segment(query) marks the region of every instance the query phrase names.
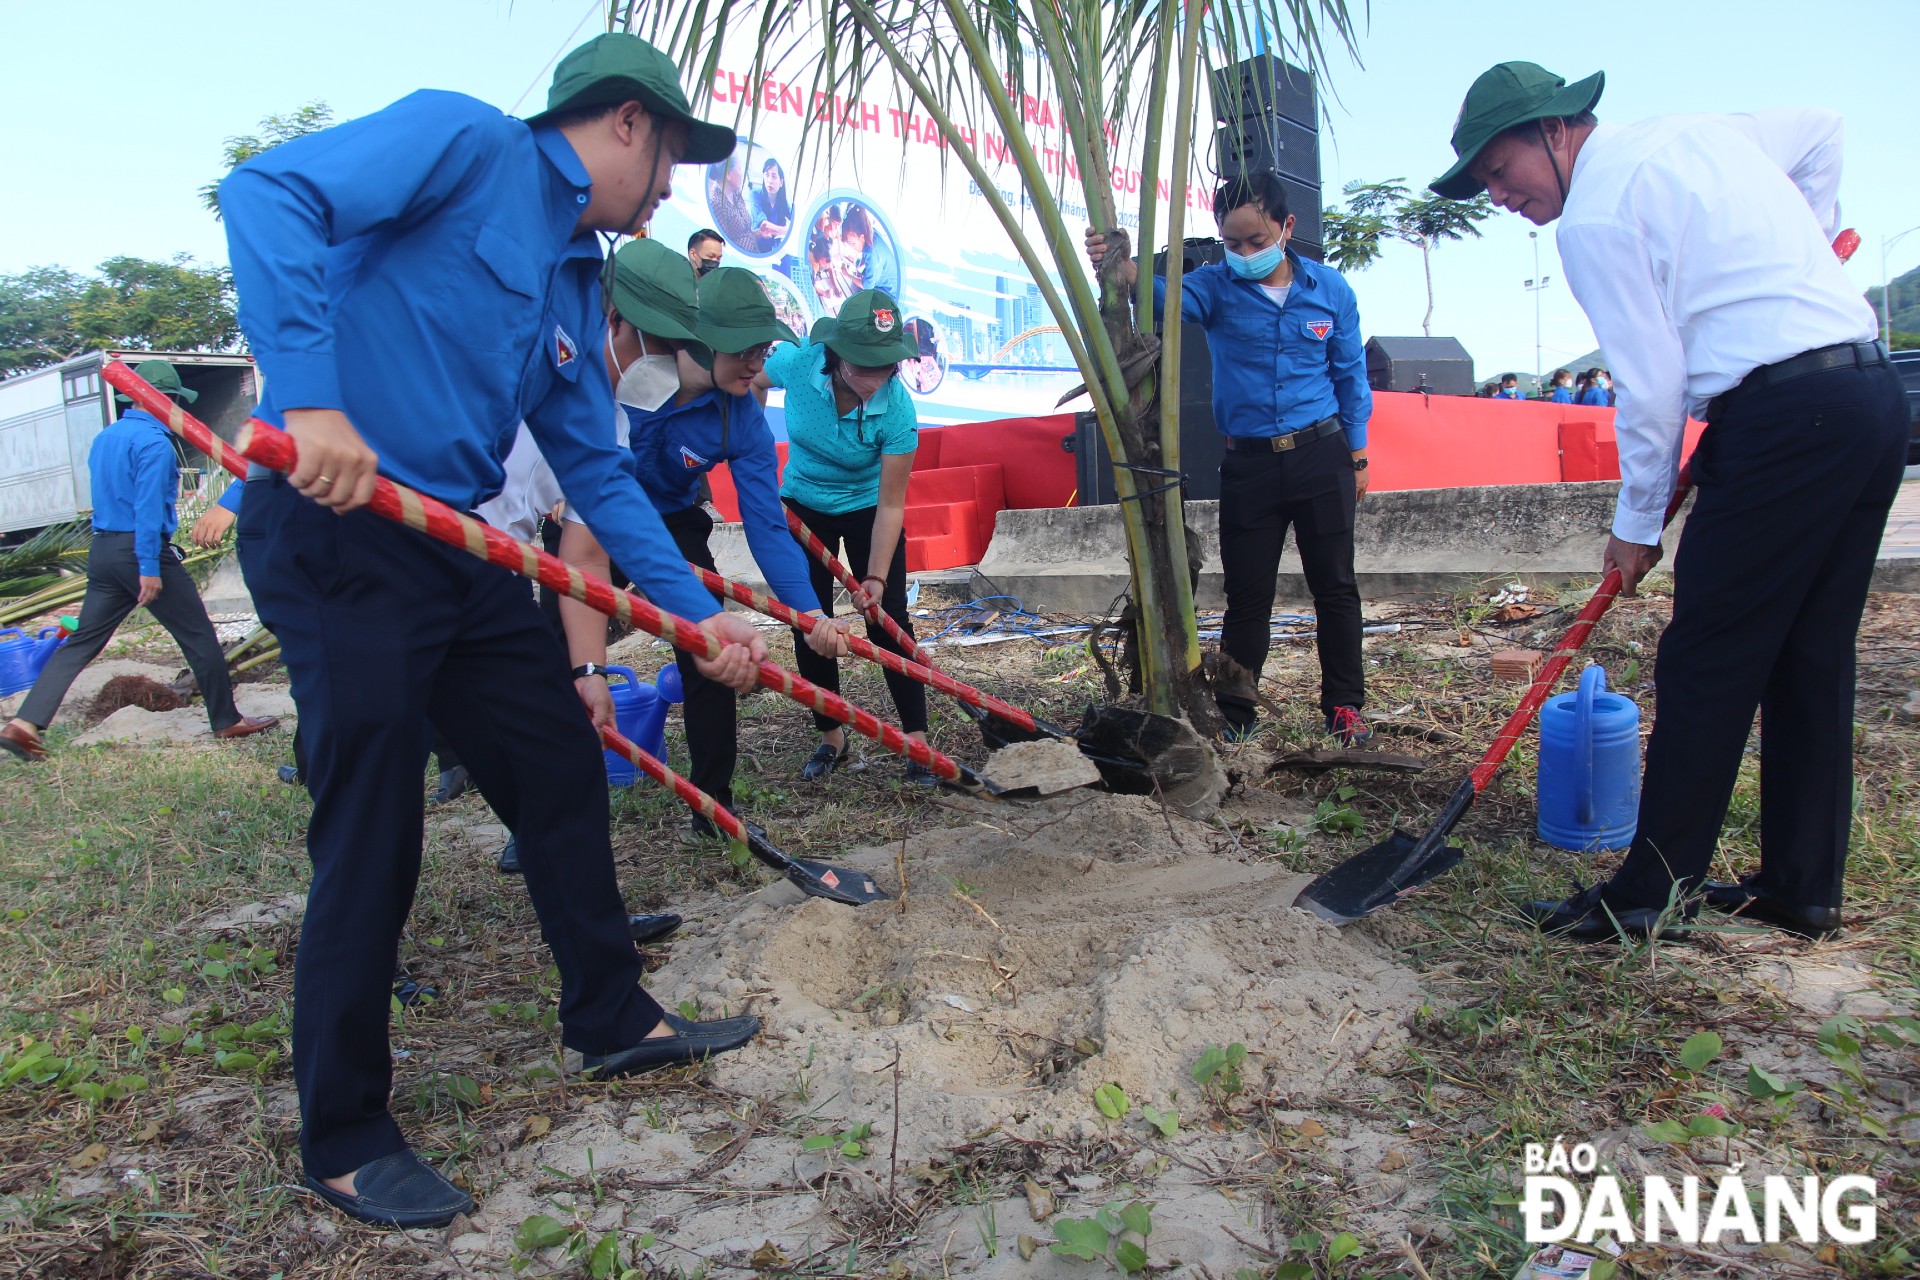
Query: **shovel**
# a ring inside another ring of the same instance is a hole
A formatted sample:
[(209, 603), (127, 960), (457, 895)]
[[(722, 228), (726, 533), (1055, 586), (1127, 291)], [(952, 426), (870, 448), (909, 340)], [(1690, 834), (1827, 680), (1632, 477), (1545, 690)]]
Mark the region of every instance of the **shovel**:
[[(777, 871), (806, 894), (856, 906), (888, 899), (864, 873), (791, 857), (773, 845), (763, 828), (743, 821), (612, 728), (600, 730), (603, 745), (626, 758), (734, 840), (742, 843), (757, 860)], [(159, 417), (162, 409), (175, 410), (163, 416), (171, 428), (236, 476), (245, 479), (247, 459), (190, 415), (177, 409), (118, 361), (106, 367), (102, 376)], [(242, 648), (265, 631), (258, 631), (236, 648)]]
[[(692, 622), (664, 612), (637, 595), (616, 588), (471, 517), (459, 513), (437, 500), (378, 476), (370, 511), (498, 565), (515, 571), (607, 615), (703, 657), (718, 657), (721, 645)], [(951, 758), (812, 683), (764, 661), (757, 665), (756, 681), (926, 767), (943, 785), (966, 794), (1003, 797), (1005, 790)], [(223, 461), (233, 452), (215, 438), (209, 429), (116, 360), (104, 367), (101, 376), (196, 447)], [(238, 453), (275, 471), (291, 471), (298, 459), (293, 438), (274, 426), (253, 418), (240, 430)]]
[[(1079, 732), (1071, 732), (940, 673), (924, 649), (863, 591), (849, 570), (791, 509), (786, 513), (790, 530), (838, 580), (867, 617), (880, 625), (925, 672), (889, 661), (897, 656), (878, 650), (856, 652), (953, 697), (975, 721), (987, 746), (997, 749), (1017, 742), (1047, 739), (1071, 743), (1095, 765), (1109, 789), (1125, 794), (1159, 794), (1168, 799), (1210, 791), (1218, 774), (1217, 757), (1205, 740), (1183, 720), (1129, 708), (1088, 707)], [(761, 607), (734, 595), (750, 607)]]
[[(1538, 709), (1570, 661), (1585, 644), (1595, 625), (1618, 596), (1623, 580), (1616, 568), (1605, 576), (1475, 768), (1452, 793), (1433, 826), (1419, 837), (1398, 828), (1384, 841), (1348, 859), (1316, 878), (1298, 895), (1293, 905), (1340, 926), (1355, 921), (1453, 868), (1465, 858), (1463, 849), (1447, 843), (1447, 837), (1490, 781), (1513, 746), (1528, 729)], [(1670, 522), (1691, 489), (1690, 469), (1683, 467), (1662, 525)]]

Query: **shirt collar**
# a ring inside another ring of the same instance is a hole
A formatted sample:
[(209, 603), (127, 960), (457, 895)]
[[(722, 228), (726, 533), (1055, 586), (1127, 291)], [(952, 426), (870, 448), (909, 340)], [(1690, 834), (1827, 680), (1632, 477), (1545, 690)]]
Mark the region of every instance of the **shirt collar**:
[(592, 180), (574, 148), (558, 128), (540, 126), (532, 131), (535, 145), (547, 162), (548, 186), (552, 215), (556, 228), (567, 233), (571, 239), (591, 246), (597, 257), (601, 251), (591, 232), (572, 234), (581, 214), (590, 199)]
[(683, 404), (677, 403), (675, 397), (671, 397), (660, 406), (652, 410), (645, 410), (626, 405), (627, 412), (635, 423), (653, 424), (667, 421), (678, 415), (696, 410), (717, 402), (718, 388), (710, 388)]

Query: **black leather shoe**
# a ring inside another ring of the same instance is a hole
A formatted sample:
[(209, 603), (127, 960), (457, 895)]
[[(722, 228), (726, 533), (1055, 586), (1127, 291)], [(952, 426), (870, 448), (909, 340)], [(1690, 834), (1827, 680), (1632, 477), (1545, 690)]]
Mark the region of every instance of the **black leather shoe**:
[(522, 867), (518, 857), (516, 837), (510, 836), (497, 861), (497, 869), (501, 874), (514, 875), (522, 874)]
[(465, 766), (457, 765), (450, 769), (442, 770), (439, 776), (438, 788), (431, 798), (432, 804), (445, 804), (466, 793), (471, 787), (471, 779)]
[(690, 814), (687, 824), (680, 829), (679, 836), (680, 843), (688, 845), (698, 845), (724, 838), (714, 824), (701, 814)]
[(939, 786), (939, 779), (932, 769), (916, 761), (908, 760), (905, 765), (904, 776), (906, 782), (911, 785), (931, 788)]
[(801, 779), (807, 781), (823, 781), (832, 774), (845, 754), (844, 749), (837, 749), (823, 741), (816, 748), (803, 767), (800, 774)]
[(1687, 932), (1682, 921), (1662, 920), (1662, 910), (1650, 908), (1610, 908), (1602, 903), (1602, 886), (1596, 884), (1560, 901), (1532, 901), (1522, 904), (1521, 909), (1541, 932), (1578, 941), (1615, 941), (1621, 936), (1644, 938), (1655, 934), (1664, 939), (1683, 938)]
[(676, 1034), (642, 1040), (630, 1048), (609, 1054), (582, 1054), (583, 1070), (596, 1079), (611, 1079), (669, 1067), (697, 1064), (715, 1055), (742, 1047), (758, 1034), (761, 1022), (755, 1017), (749, 1016), (721, 1021), (694, 1022), (667, 1013), (664, 1018)]
[(1814, 906), (1791, 902), (1767, 894), (1757, 886), (1757, 875), (1750, 874), (1735, 882), (1708, 881), (1702, 886), (1705, 905), (1743, 919), (1766, 923), (1805, 938), (1819, 938), (1837, 931), (1844, 926), (1840, 907)]
[(474, 1200), (422, 1161), (409, 1149), (404, 1149), (370, 1162), (355, 1172), (356, 1195), (335, 1190), (310, 1174), (304, 1177), (305, 1187), (349, 1216), (380, 1227), (410, 1228), (444, 1226), (460, 1214), (472, 1214), (476, 1208)]
[(629, 914), (628, 921), (631, 939), (639, 946), (665, 939), (679, 929), (683, 922), (682, 917), (672, 913), (654, 914)]
[(278, 767), (277, 774), (278, 780), (285, 784), (292, 785), (303, 785), (304, 781), (299, 769), (293, 765), (283, 765)]

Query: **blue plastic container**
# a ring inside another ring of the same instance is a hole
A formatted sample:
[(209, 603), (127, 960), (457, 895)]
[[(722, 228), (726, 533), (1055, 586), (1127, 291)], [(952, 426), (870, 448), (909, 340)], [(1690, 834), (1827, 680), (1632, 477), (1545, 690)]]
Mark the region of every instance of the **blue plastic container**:
[(41, 663), (37, 663), (41, 642), (18, 628), (0, 629), (0, 696), (6, 696), (29, 689), (37, 676)]
[[(656, 758), (664, 758), (664, 724), (668, 702), (653, 685), (641, 683), (633, 669), (610, 665), (606, 670), (619, 733)], [(609, 785), (629, 786), (637, 779), (638, 771), (628, 759), (609, 750), (603, 750)]]
[(31, 660), (34, 678), (44, 669), (56, 649), (64, 643), (69, 633), (61, 625), (52, 625), (41, 629), (37, 634), (34, 653)]
[(1584, 670), (1577, 691), (1548, 698), (1540, 712), (1540, 744), (1537, 779), (1537, 833), (1543, 841), (1568, 851), (1587, 852), (1628, 846), (1635, 834), (1640, 791), (1639, 708), (1629, 697), (1606, 692), (1606, 671), (1596, 664)]

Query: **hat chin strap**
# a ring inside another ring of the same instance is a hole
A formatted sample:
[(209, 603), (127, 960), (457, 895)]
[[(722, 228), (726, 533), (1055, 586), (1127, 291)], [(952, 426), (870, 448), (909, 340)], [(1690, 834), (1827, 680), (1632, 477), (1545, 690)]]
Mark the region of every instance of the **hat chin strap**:
[[(1554, 153), (1542, 120), (1537, 120), (1536, 125), (1541, 137), (1542, 142), (1554, 171), (1559, 192), (1562, 202), (1562, 212), (1571, 187), (1558, 164), (1557, 157)], [(1564, 118), (1562, 122), (1564, 132), (1566, 127)]]

